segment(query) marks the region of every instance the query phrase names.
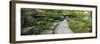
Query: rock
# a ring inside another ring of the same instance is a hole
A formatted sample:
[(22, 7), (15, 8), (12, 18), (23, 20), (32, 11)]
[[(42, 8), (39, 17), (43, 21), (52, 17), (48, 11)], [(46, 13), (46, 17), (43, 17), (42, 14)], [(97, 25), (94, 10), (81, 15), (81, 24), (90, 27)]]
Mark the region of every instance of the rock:
[(32, 35), (32, 27), (24, 27), (26, 28), (22, 28), (21, 33), (21, 35)]
[(24, 27), (28, 26), (32, 26), (33, 20), (34, 20), (32, 16), (27, 14), (28, 15), (22, 15), (21, 18), (21, 26), (23, 27), (26, 26)]

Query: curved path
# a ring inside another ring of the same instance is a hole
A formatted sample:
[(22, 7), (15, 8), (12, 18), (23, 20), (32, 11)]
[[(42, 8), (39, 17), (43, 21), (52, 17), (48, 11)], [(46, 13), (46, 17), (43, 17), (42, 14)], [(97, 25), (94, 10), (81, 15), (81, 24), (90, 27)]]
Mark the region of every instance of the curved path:
[[(57, 22), (53, 24), (52, 28), (54, 28), (54, 30), (46, 30), (41, 33), (41, 34), (70, 34), (70, 33), (73, 33), (72, 30), (69, 27), (68, 23), (66, 19), (64, 19), (64, 20), (57, 23)], [(56, 27), (55, 26), (56, 26)], [(55, 28), (54, 27), (55, 27)]]
[(63, 21), (59, 22), (59, 25), (55, 28), (54, 33), (57, 34), (64, 34), (73, 33), (71, 29), (69, 27), (68, 22), (65, 18)]

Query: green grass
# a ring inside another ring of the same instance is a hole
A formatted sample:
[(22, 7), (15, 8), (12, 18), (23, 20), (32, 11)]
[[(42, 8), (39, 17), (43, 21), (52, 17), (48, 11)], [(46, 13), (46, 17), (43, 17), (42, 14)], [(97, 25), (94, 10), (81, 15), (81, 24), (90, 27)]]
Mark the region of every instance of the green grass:
[(92, 31), (90, 25), (87, 24), (87, 23), (73, 19), (69, 20), (69, 26), (72, 30), (73, 32), (78, 33), (82, 33), (85, 32), (83, 33), (90, 32)]

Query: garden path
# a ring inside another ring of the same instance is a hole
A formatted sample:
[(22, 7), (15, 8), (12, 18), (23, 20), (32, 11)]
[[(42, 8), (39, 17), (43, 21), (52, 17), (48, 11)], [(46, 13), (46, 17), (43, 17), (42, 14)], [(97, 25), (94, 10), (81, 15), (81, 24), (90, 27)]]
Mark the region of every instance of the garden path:
[(59, 25), (55, 28), (54, 33), (57, 34), (64, 34), (73, 33), (71, 29), (69, 27), (68, 22), (65, 18), (64, 20), (59, 22)]
[[(70, 34), (70, 33), (73, 33), (72, 30), (69, 28), (68, 21), (65, 19), (64, 20), (57, 23), (54, 23), (54, 24), (52, 27), (56, 26), (54, 29), (54, 30), (47, 30), (41, 33), (41, 34)], [(58, 24), (58, 25), (57, 24)], [(56, 25), (57, 25), (57, 26)]]

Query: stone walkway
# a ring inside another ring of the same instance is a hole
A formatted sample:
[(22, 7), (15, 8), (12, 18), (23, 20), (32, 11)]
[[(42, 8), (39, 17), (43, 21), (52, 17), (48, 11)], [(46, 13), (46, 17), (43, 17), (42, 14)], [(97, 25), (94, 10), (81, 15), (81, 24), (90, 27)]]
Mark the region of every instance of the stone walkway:
[(69, 27), (68, 23), (66, 19), (62, 20), (64, 21), (59, 22), (59, 25), (55, 28), (54, 33), (57, 34), (64, 34), (73, 33), (71, 29)]
[[(57, 23), (53, 23), (55, 24), (51, 27), (54, 27), (56, 24), (57, 26), (56, 26), (54, 30), (46, 30), (41, 33), (42, 34), (68, 34), (73, 33), (71, 29), (69, 27), (68, 23), (66, 19), (64, 19), (64, 20)], [(58, 25), (57, 24), (60, 24)]]

